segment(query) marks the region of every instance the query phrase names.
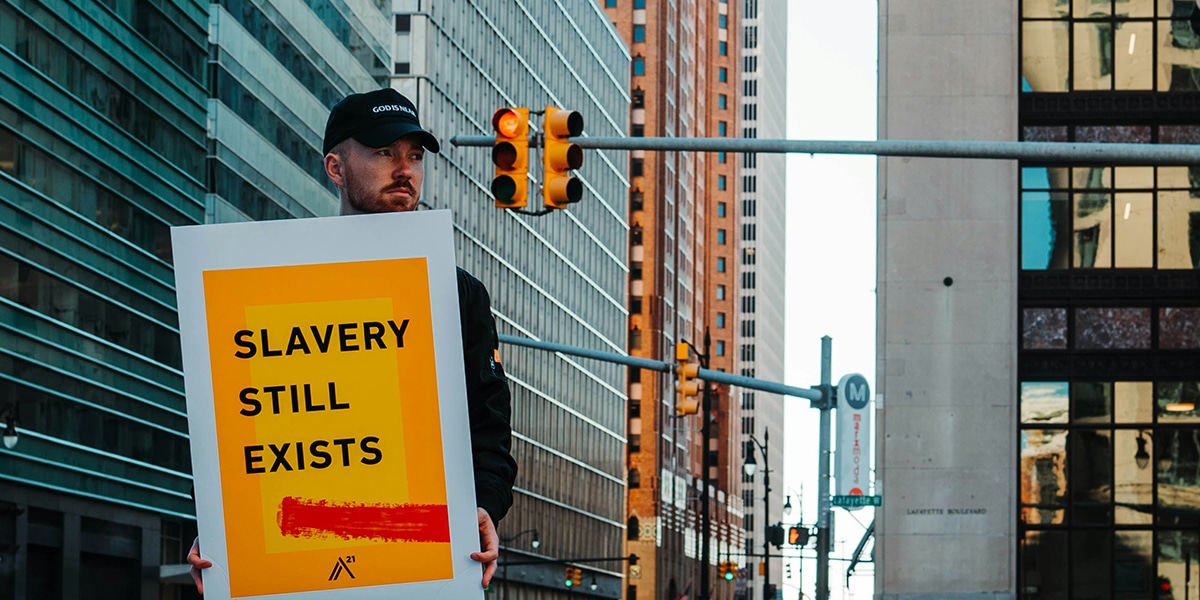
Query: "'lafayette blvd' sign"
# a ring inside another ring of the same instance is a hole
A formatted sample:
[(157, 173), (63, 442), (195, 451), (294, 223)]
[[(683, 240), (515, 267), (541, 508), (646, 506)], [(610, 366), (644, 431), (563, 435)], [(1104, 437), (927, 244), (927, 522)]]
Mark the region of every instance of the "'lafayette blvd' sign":
[(835, 495), (831, 497), (831, 506), (842, 507), (860, 507), (871, 506), (878, 507), (882, 505), (882, 496), (876, 495), (872, 496), (862, 495)]

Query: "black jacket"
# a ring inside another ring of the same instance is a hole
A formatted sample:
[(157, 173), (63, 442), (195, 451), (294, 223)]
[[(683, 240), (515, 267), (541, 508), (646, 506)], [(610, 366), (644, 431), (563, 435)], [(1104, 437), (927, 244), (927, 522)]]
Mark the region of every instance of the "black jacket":
[(490, 298), (485, 287), (479, 280), (460, 268), (457, 272), (457, 279), (463, 351), (477, 506), (485, 509), (497, 525), (512, 505), (512, 492), (517, 466), (511, 454), (511, 398), (507, 380), (499, 359), (496, 327), (490, 308)]

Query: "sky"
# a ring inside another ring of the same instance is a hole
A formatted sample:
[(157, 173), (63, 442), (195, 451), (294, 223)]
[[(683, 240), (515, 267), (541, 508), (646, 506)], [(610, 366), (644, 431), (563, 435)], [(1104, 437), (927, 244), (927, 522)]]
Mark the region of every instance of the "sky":
[[(832, 381), (852, 372), (864, 375), (875, 392), (876, 233), (876, 158), (872, 156), (788, 155), (787, 232), (786, 384), (807, 388), (820, 382), (820, 337), (832, 337)], [(794, 0), (789, 2), (788, 109), (788, 139), (874, 140), (877, 132), (877, 0)], [(794, 506), (803, 489), (802, 512), (795, 510), (786, 519), (801, 517), (807, 526), (815, 523), (817, 512), (817, 456), (818, 414), (805, 399), (788, 398), (785, 427), (784, 495), (791, 495)], [(874, 515), (869, 507), (852, 513), (834, 508), (835, 558), (848, 558)], [(831, 560), (830, 599), (869, 599), (873, 591), (872, 564), (859, 565), (847, 589), (845, 582), (846, 562)], [(801, 582), (805, 599), (814, 597), (816, 560), (804, 560)], [(783, 598), (798, 599), (795, 566), (792, 580), (784, 579)]]

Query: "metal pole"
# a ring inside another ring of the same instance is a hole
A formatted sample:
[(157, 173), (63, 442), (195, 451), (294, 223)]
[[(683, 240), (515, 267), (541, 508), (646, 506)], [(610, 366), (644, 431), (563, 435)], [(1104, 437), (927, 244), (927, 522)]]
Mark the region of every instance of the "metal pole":
[(769, 506), (770, 490), (769, 476), (770, 472), (769, 465), (769, 428), (764, 427), (764, 444), (760, 447), (764, 458), (763, 463), (764, 468), (763, 472), (764, 476), (764, 508), (763, 512), (764, 516), (764, 539), (763, 543), (764, 551), (764, 569), (763, 596), (764, 600), (774, 600), (774, 598), (767, 598), (767, 591), (770, 584), (770, 558), (769, 537), (767, 534), (767, 528), (769, 525), (770, 517)]
[[(882, 140), (860, 141), (725, 138), (651, 137), (575, 137), (572, 142), (585, 149), (621, 149), (625, 150), (833, 154), (978, 159), (1011, 159), (1038, 162), (1075, 162), (1121, 164), (1187, 165), (1200, 163), (1200, 145), (1184, 144), (1085, 143), (1000, 141), (923, 140)], [(450, 143), (456, 146), (492, 146), (496, 139), (491, 136), (452, 136)]]
[[(662, 372), (673, 373), (675, 368), (673, 363), (626, 355), (613, 352), (606, 352), (504, 334), (498, 334), (498, 340), (503, 343), (577, 356)], [(698, 374), (698, 378), (707, 381), (726, 384), (788, 396), (803, 398), (813, 401), (819, 401), (822, 393), (817, 389), (801, 388), (724, 372), (702, 368)]]
[(833, 404), (831, 373), (831, 349), (832, 341), (829, 336), (822, 336), (821, 341), (821, 378), (820, 387), (824, 397), (820, 408), (820, 422), (818, 468), (819, 473), (818, 490), (819, 501), (816, 543), (817, 547), (816, 600), (828, 600), (829, 596), (830, 512), (830, 479), (831, 411)]
[[(711, 600), (710, 575), (710, 495), (709, 488), (711, 481), (709, 474), (711, 468), (709, 447), (711, 439), (710, 413), (713, 409), (709, 382), (704, 380), (703, 385), (701, 414), (702, 440), (702, 478), (703, 483), (701, 493), (701, 526), (702, 544), (700, 572), (700, 600)], [(706, 369), (709, 365), (709, 355), (711, 340), (708, 327), (706, 326), (704, 340), (704, 353), (700, 357), (701, 366)]]

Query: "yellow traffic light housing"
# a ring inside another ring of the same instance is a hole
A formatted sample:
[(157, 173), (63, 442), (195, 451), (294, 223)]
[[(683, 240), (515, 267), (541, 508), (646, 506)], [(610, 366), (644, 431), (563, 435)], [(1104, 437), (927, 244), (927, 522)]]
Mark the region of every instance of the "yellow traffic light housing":
[(528, 203), (528, 167), (529, 139), (528, 108), (509, 108), (497, 109), (491, 121), (495, 134), (492, 157), (495, 168), (495, 174), (491, 184), (491, 190), (497, 208), (524, 208)]
[(582, 574), (582, 570), (579, 568), (574, 568), (572, 583), (572, 587), (579, 587), (581, 584)]
[(700, 364), (688, 362), (690, 354), (688, 345), (684, 342), (676, 345), (677, 376), (677, 385), (676, 416), (682, 416), (698, 414), (700, 407), (700, 400), (698, 396), (700, 392), (700, 383), (697, 379), (699, 372)]
[(733, 563), (721, 563), (721, 579), (727, 581), (733, 581), (733, 578), (738, 576), (738, 565)]
[(581, 134), (584, 127), (584, 120), (580, 113), (547, 106), (543, 124), (544, 144), (542, 156), (543, 164), (543, 199), (545, 208), (566, 209), (568, 204), (580, 201), (583, 193), (583, 185), (579, 180), (571, 175), (569, 171), (580, 168), (583, 162), (583, 151), (578, 145), (571, 142), (569, 138)]

